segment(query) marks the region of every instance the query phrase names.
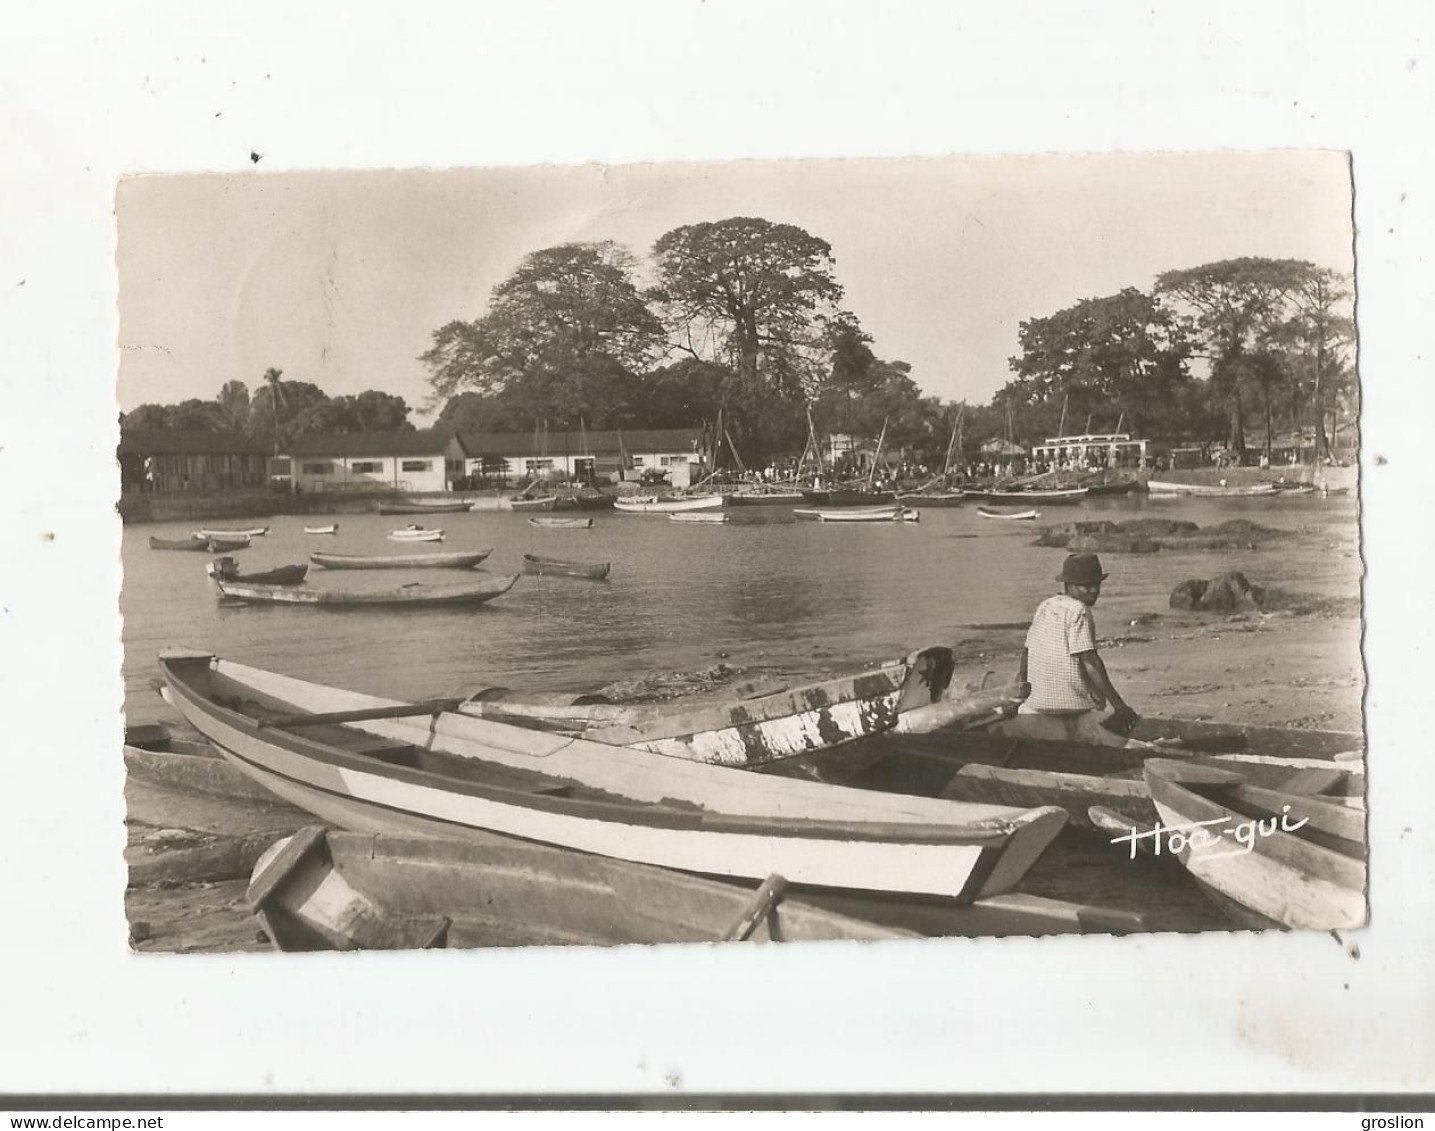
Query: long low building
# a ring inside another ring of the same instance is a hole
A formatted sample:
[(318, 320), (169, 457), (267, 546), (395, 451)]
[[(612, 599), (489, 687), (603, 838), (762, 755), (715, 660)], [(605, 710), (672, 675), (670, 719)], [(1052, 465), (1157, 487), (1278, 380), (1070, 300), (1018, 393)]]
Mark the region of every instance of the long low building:
[(685, 486), (701, 477), (705, 469), (702, 449), (706, 437), (702, 427), (658, 430), (568, 431), (542, 433), (460, 433), (454, 437), (452, 457), (458, 476), (478, 487), (488, 482), (509, 484), (535, 478), (589, 482), (610, 480), (617, 471), (637, 475), (654, 470), (666, 473), (673, 486)]
[(403, 433), (367, 433), (308, 435), (297, 437), (285, 445), (284, 454), (274, 463), (273, 478), (303, 493), (374, 491), (388, 490), (403, 493), (442, 492), (450, 485), (449, 463), (452, 435), (435, 429)]
[(241, 434), (197, 431), (140, 430), (122, 430), (117, 455), (120, 469), (122, 494), (208, 494), (268, 489), (270, 452), (263, 444)]

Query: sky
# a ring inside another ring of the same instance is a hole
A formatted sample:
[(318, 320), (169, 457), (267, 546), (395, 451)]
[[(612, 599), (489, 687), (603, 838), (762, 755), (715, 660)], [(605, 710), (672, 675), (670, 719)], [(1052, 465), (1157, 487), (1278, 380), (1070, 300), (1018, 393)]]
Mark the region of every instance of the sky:
[(1020, 323), (1129, 286), (1147, 290), (1161, 272), (1241, 256), (1303, 259), (1349, 273), (1353, 266), (1350, 175), (1345, 154), (1318, 150), (1234, 153), (775, 161), (483, 169), (155, 175), (125, 179), (117, 192), (120, 329), (119, 407), (213, 398), (229, 379), (257, 388), (271, 365), (334, 396), (377, 389), (404, 397), (422, 424), (436, 411), (420, 357), (441, 325), (482, 316), (491, 292), (532, 251), (570, 241), (616, 240), (648, 265), (654, 241), (676, 226), (742, 215), (795, 224), (830, 243), (846, 307), (859, 317), (879, 358), (907, 361), (924, 394), (982, 404), (1009, 379)]

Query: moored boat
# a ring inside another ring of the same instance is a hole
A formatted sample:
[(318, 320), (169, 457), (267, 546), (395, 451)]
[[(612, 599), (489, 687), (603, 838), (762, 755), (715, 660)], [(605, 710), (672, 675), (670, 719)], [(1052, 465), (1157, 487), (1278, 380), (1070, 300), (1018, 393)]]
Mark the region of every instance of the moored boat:
[(876, 792), (761, 775), (564, 735), (547, 734), (465, 715), (458, 700), (408, 703), (329, 688), (187, 650), (166, 650), (159, 659), (167, 700), (237, 766), (271, 791), (330, 822), (358, 831), (482, 838), (492, 833), (697, 873), (761, 881), (776, 872), (793, 883), (842, 890), (919, 893), (964, 903), (1013, 889), (1066, 821), (1060, 809), (1012, 810)]
[(917, 491), (896, 493), (895, 501), (901, 505), (947, 508), (962, 505), (966, 497), (964, 491)]
[(733, 507), (742, 506), (760, 506), (800, 504), (805, 500), (801, 491), (775, 488), (747, 488), (723, 495), (724, 505)]
[(605, 493), (594, 488), (583, 488), (573, 493), (570, 497), (579, 510), (588, 511), (612, 509), (614, 504), (614, 496)]
[(524, 573), (536, 575), (565, 576), (599, 580), (607, 578), (612, 563), (594, 563), (565, 560), (526, 553), (522, 556)]
[(508, 503), (511, 509), (515, 511), (550, 511), (554, 510), (558, 500), (556, 495), (529, 496), (517, 495), (509, 498)]
[(686, 523), (713, 524), (725, 524), (730, 521), (730, 517), (725, 511), (694, 511), (669, 514), (670, 521)]
[(1089, 487), (1077, 487), (1051, 490), (1031, 489), (989, 490), (965, 490), (966, 497), (989, 503), (1024, 506), (1031, 505), (1073, 505), (1079, 503), (1089, 495)]
[(202, 528), (195, 532), (195, 536), (210, 539), (226, 540), (243, 539), (266, 536), (271, 528), (267, 526), (244, 529), (218, 529)]
[(920, 512), (897, 505), (879, 507), (836, 509), (810, 508), (797, 508), (792, 512), (797, 518), (815, 519), (822, 522), (857, 523), (886, 522), (911, 522), (920, 521)]
[(719, 494), (705, 494), (701, 495), (679, 496), (637, 495), (615, 499), (613, 509), (625, 513), (648, 514), (668, 514), (693, 511), (716, 510), (723, 506), (723, 496)]
[(152, 536), (148, 539), (151, 550), (163, 550), (205, 552), (211, 552), (211, 539), (192, 536), (180, 539), (175, 539)]
[(577, 517), (540, 515), (528, 518), (529, 525), (538, 527), (549, 528), (586, 529), (593, 527), (593, 519), (589, 517)]
[(444, 540), (445, 532), (442, 528), (434, 529), (411, 526), (405, 529), (392, 531), (387, 536), (390, 540), (412, 542), (440, 542)]
[(287, 565), (265, 570), (242, 572), (233, 558), (222, 557), (206, 564), (206, 571), (211, 578), (227, 581), (281, 585), (296, 585), (303, 581), (307, 573), (308, 566), (303, 564)]
[(772, 876), (757, 889), (636, 863), (495, 836), (483, 842), (341, 832), (312, 827), (275, 843), (256, 864), (249, 888), (249, 904), (272, 942), (279, 950), (449, 948), (542, 945), (580, 945), (917, 937), (915, 933), (824, 910), (785, 895), (785, 883)]
[(1367, 921), (1366, 890), (1367, 869), (1366, 816), (1363, 804), (1346, 804), (1338, 800), (1301, 795), (1250, 785), (1239, 772), (1154, 758), (1145, 764), (1145, 779), (1159, 817), (1160, 829), (1133, 829), (1129, 837), (1133, 854), (1142, 835), (1149, 836), (1160, 850), (1176, 854), (1187, 871), (1225, 907), (1248, 926), (1328, 930), (1359, 927)]
[(445, 606), (481, 604), (500, 596), (511, 588), (519, 577), (515, 575), (490, 575), (479, 581), (433, 585), (418, 583), (384, 589), (362, 590), (281, 586), (214, 580), (224, 598), (251, 604), (272, 604), (327, 608), (394, 606)]
[(346, 555), (323, 553), (310, 554), (310, 562), (323, 568), (333, 570), (424, 569), (469, 569), (475, 567), (492, 554), (492, 548), (474, 551), (384, 555)]
[(1002, 511), (980, 505), (976, 510), (980, 517), (992, 519), (1003, 519), (1025, 521), (1033, 520), (1040, 517), (1040, 512), (1034, 509), (1007, 510)]
[(1154, 480), (1147, 481), (1147, 489), (1150, 494), (1171, 494), (1204, 497), (1254, 497), (1273, 496), (1279, 493), (1274, 483), (1239, 485), (1213, 484), (1196, 484)]
[(338, 524), (330, 524), (323, 526), (304, 526), (304, 533), (307, 535), (336, 535), (338, 531)]
[(400, 502), (381, 503), (378, 507), (378, 514), (387, 516), (450, 513), (460, 513), (470, 511), (473, 504), (468, 501), (447, 501), (425, 502), (399, 501)]
[(871, 507), (894, 504), (896, 500), (895, 493), (891, 491), (856, 488), (843, 488), (823, 489), (813, 488), (800, 491), (804, 500), (815, 507), (823, 508), (844, 507)]

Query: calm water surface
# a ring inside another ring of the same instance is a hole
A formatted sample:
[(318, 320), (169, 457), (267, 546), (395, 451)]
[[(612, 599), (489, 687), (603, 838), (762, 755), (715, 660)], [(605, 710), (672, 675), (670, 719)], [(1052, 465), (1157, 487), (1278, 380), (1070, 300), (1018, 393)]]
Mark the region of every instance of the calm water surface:
[[(728, 525), (682, 524), (654, 516), (598, 514), (591, 530), (535, 529), (521, 513), (483, 512), (434, 516), (448, 540), (410, 551), (492, 549), (485, 571), (518, 574), (523, 552), (613, 564), (608, 581), (527, 577), (492, 603), (465, 610), (339, 610), (222, 606), (204, 570), (204, 554), (149, 550), (149, 536), (182, 537), (194, 524), (129, 525), (122, 535), (126, 711), (130, 723), (173, 717), (150, 687), (160, 648), (183, 644), (290, 675), (375, 694), (409, 698), (445, 695), (490, 684), (527, 689), (596, 688), (616, 681), (725, 663), (753, 672), (810, 673), (888, 658), (928, 643), (956, 644), (983, 625), (1026, 621), (1036, 604), (1053, 591), (1064, 550), (1032, 546), (1039, 526), (1071, 520), (1159, 515), (1213, 525), (1235, 516), (1305, 534), (1303, 549), (1104, 556), (1110, 577), (1096, 615), (1103, 632), (1137, 613), (1164, 610), (1171, 587), (1181, 579), (1241, 568), (1255, 581), (1327, 596), (1351, 595), (1350, 564), (1310, 549), (1349, 538), (1357, 523), (1354, 497), (1232, 500), (1152, 499), (1138, 495), (1045, 509), (1036, 523), (984, 520), (972, 506), (923, 510), (921, 523), (829, 524), (793, 520), (790, 508), (739, 508)], [(304, 535), (317, 516), (287, 516), (210, 525), (271, 524), (271, 533), (235, 555), (243, 571), (303, 562), (312, 551), (382, 555), (409, 551), (385, 536), (407, 520), (375, 515), (343, 515), (337, 537)], [(385, 588), (410, 582), (461, 581), (461, 571), (330, 572), (311, 566), (308, 584), (319, 587)]]

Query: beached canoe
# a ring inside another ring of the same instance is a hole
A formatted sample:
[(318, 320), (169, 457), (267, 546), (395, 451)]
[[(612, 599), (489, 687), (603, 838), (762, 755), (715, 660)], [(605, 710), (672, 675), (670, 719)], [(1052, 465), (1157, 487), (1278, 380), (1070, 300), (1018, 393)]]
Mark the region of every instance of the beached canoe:
[(723, 497), (720, 493), (688, 496), (631, 496), (614, 500), (614, 509), (622, 513), (641, 514), (667, 514), (692, 511), (717, 510), (723, 506)]
[(331, 524), (324, 526), (304, 526), (304, 533), (307, 535), (336, 535), (338, 531), (338, 524)]
[(725, 524), (730, 522), (730, 516), (724, 511), (695, 511), (669, 514), (669, 520), (675, 522), (705, 524)]
[(409, 515), (451, 513), (459, 513), (471, 511), (473, 503), (465, 501), (453, 501), (451, 502), (396, 502), (379, 504), (378, 511), (379, 515)]
[(717, 942), (920, 937), (911, 932), (816, 908), (786, 894), (786, 884), (775, 876), (758, 889), (630, 862), (496, 836), (484, 842), (341, 832), (314, 826), (275, 843), (255, 866), (248, 893), (251, 908), (276, 948), (282, 951)]
[(607, 578), (610, 571), (611, 563), (595, 563), (566, 560), (531, 554), (523, 554), (523, 571), (528, 574), (547, 576), (563, 576), (599, 580)]
[(529, 525), (542, 528), (583, 529), (593, 528), (593, 519), (589, 517), (579, 517), (539, 515), (528, 519)]
[(492, 554), (492, 547), (476, 551), (381, 555), (346, 555), (326, 553), (310, 553), (310, 562), (325, 569), (336, 570), (423, 569), (470, 569), (478, 565)]
[(214, 580), (224, 598), (253, 604), (273, 604), (328, 608), (391, 606), (403, 607), (473, 605), (484, 603), (506, 593), (518, 579), (518, 575), (490, 575), (478, 581), (434, 585), (417, 583), (386, 589), (362, 590), (278, 586)]
[(391, 531), (387, 536), (390, 540), (408, 542), (440, 542), (444, 540), (445, 534), (444, 529), (430, 529), (414, 527), (410, 527), (400, 530)]
[(245, 529), (220, 529), (202, 528), (195, 532), (195, 536), (222, 540), (245, 539), (264, 536), (268, 534), (270, 527), (265, 526)]
[(217, 748), (207, 741), (175, 737), (167, 727), (157, 724), (144, 724), (125, 728), (123, 755), (127, 781), (154, 788), (278, 804), (278, 799), (223, 759)]
[[(1146, 763), (1145, 777), (1162, 826), (1150, 839), (1164, 851), (1176, 854), (1188, 872), (1238, 920), (1249, 926), (1328, 930), (1360, 927), (1367, 921), (1366, 891), (1367, 869), (1366, 814), (1363, 803), (1295, 794), (1251, 785), (1239, 772), (1154, 758)], [(1135, 850), (1141, 829), (1131, 833), (1130, 847)]]
[(1034, 520), (1040, 516), (1040, 512), (1033, 509), (1010, 511), (999, 511), (983, 506), (979, 506), (976, 511), (980, 517), (992, 519), (1002, 519), (1024, 521)]
[(222, 557), (206, 564), (206, 571), (211, 578), (234, 582), (282, 585), (295, 585), (301, 583), (307, 574), (308, 566), (303, 564), (287, 565), (259, 571), (241, 572), (234, 558)]
[(1365, 779), (1359, 734), (1167, 719), (1142, 718), (1124, 746), (1053, 740), (1032, 729), (1032, 716), (1016, 715), (979, 729), (911, 736), (898, 727), (889, 741), (894, 753), (871, 770), (860, 784), (981, 803), (1031, 806), (1056, 805), (1066, 810), (1076, 826), (1091, 827), (1090, 810), (1098, 806), (1135, 823), (1155, 821), (1156, 812), (1144, 778), (1144, 765), (1153, 757), (1182, 757), (1239, 770), (1254, 785), (1308, 795), (1361, 796)]
[(1170, 494), (1203, 497), (1256, 497), (1273, 496), (1279, 493), (1274, 483), (1253, 484), (1244, 486), (1195, 484), (1150, 480), (1146, 483), (1149, 494)]
[(965, 903), (1014, 888), (1066, 822), (1060, 809), (1014, 810), (862, 790), (763, 775), (561, 735), (546, 734), (464, 714), (456, 700), (409, 703), (330, 688), (187, 650), (167, 650), (158, 657), (167, 701), (241, 769), (273, 792), (328, 822), (356, 831), (483, 839), (491, 833), (701, 874), (760, 881), (775, 873), (795, 884), (835, 889), (922, 894)]

